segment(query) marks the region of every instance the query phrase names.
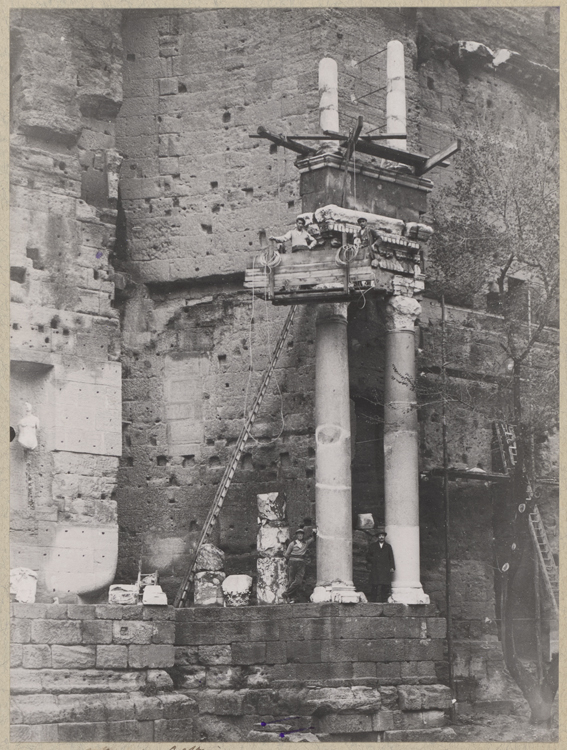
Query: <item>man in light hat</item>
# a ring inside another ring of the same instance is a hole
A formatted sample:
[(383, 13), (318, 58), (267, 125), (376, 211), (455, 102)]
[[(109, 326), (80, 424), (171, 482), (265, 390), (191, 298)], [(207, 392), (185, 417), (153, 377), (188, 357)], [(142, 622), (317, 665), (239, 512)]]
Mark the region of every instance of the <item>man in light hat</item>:
[(283, 594), (283, 598), (289, 603), (294, 603), (293, 597), (301, 587), (305, 573), (305, 570), (308, 558), (308, 550), (316, 536), (316, 529), (312, 529), (312, 535), (305, 543), (304, 540), (305, 533), (303, 528), (298, 528), (294, 535), (294, 540), (289, 544), (284, 556), (288, 562), (288, 587)]
[(375, 531), (376, 537), (369, 546), (366, 560), (369, 571), (370, 600), (376, 602), (387, 602), (391, 589), (392, 575), (395, 570), (395, 565), (392, 547), (385, 541), (386, 533), (384, 526), (378, 526)]
[(377, 254), (377, 245), (379, 244), (380, 238), (379, 234), (374, 230), (368, 227), (367, 219), (360, 216), (357, 222), (360, 228), (357, 232), (356, 237), (360, 239), (363, 259), (370, 258), (372, 262), (371, 265), (376, 268), (379, 262), (376, 260)]

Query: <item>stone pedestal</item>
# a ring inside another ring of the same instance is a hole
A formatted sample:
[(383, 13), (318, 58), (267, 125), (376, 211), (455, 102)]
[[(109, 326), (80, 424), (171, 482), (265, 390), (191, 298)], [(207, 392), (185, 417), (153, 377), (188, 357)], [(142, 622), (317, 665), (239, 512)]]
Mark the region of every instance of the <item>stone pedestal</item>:
[(257, 495), (258, 513), (258, 520), (257, 551), (258, 555), (257, 566), (257, 604), (283, 604), (284, 600), (282, 595), (287, 587), (287, 564), (283, 556), (290, 536), (286, 518), (286, 503), (285, 494), (276, 492)]
[(194, 586), (194, 606), (223, 606), (224, 602), (224, 598), (222, 588), (222, 584), (225, 578), (225, 573), (221, 571), (203, 571), (195, 573)]
[(407, 296), (393, 296), (386, 307), (387, 323), (384, 399), (385, 511), (386, 532), (394, 553), (396, 570), (392, 584), (391, 602), (408, 604), (429, 603), (429, 598), (423, 591), (420, 578), (418, 439), (414, 326), (421, 309), (417, 300)]
[(264, 557), (257, 560), (257, 600), (258, 604), (280, 604), (284, 603), (283, 594), (287, 587), (287, 563), (284, 557)]
[(229, 575), (222, 583), (222, 589), (225, 599), (225, 607), (241, 607), (249, 605), (253, 580), (251, 576), (244, 575)]
[(326, 303), (318, 306), (316, 338), (316, 377), (315, 390), (316, 452), (317, 585), (311, 601), (360, 601), (360, 595), (355, 591), (352, 579), (352, 529), (350, 412), (347, 331), (347, 303)]

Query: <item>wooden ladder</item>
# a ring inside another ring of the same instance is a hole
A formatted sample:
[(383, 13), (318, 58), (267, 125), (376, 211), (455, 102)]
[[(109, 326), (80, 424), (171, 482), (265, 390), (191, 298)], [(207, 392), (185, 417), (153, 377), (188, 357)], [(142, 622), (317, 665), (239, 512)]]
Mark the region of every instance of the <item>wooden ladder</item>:
[(211, 533), (219, 515), (247, 441), (264, 396), (290, 329), (297, 307), (292, 305), (283, 326), (271, 357), (270, 363), (263, 377), (251, 410), (247, 417), (236, 444), (231, 460), (226, 468), (203, 527), (198, 543), (190, 558), (190, 564), (174, 600), (174, 607), (184, 607), (194, 575), (194, 568), (198, 553), (202, 545), (205, 544)]
[(529, 521), (530, 531), (539, 562), (546, 589), (554, 610), (555, 615), (558, 617), (559, 613), (558, 609), (559, 585), (558, 569), (554, 559), (546, 532), (537, 505), (529, 515)]
[(498, 441), (501, 457), (504, 472), (508, 472), (516, 466), (517, 460), (517, 447), (515, 431), (513, 426), (506, 423), (504, 421), (498, 420), (493, 423)]

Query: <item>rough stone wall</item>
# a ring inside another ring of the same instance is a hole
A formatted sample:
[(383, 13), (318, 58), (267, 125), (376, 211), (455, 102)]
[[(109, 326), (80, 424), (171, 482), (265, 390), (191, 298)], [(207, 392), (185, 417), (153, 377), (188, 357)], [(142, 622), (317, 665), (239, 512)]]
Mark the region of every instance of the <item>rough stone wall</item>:
[[(298, 604), (292, 607), (194, 608), (178, 610), (177, 619), (175, 684), (178, 690), (192, 697), (199, 705), (198, 725), (208, 741), (277, 739), (278, 728), (269, 726), (281, 723), (284, 730), (308, 729), (321, 740), (333, 741), (355, 737), (361, 741), (425, 739), (432, 730), (444, 726), (451, 696), (446, 686), (438, 684), (437, 671), (442, 666), (445, 620), (436, 616), (435, 605), (382, 605)], [(263, 721), (272, 737), (258, 733)], [(400, 735), (409, 730), (409, 737)]]
[(92, 591), (112, 582), (117, 558), (116, 504), (113, 495), (121, 446), (121, 409), (120, 348), (118, 314), (113, 307), (113, 275), (108, 260), (115, 232), (119, 156), (115, 148), (114, 122), (122, 99), (120, 13), (116, 11), (46, 11), (33, 9), (11, 11), (11, 284), (11, 425), (16, 431), (27, 401), (40, 421), (39, 447), (26, 452), (16, 439), (11, 442), (11, 567), (27, 567), (39, 572), (39, 600)]
[[(242, 426), (244, 413), (250, 408), (287, 311), (269, 306), (242, 293), (238, 285), (150, 290), (144, 302), (151, 311), (146, 317), (125, 314), (125, 340), (132, 342), (139, 336), (151, 337), (149, 347), (126, 347), (123, 357), (124, 409), (124, 456), (119, 473), (119, 522), (125, 533), (120, 537), (120, 576), (129, 581), (141, 557), (147, 570), (159, 568), (163, 589), (173, 596), (192, 547), (196, 544), (203, 523)], [(314, 337), (314, 321), (308, 310), (299, 310), (256, 420), (250, 442), (239, 465), (215, 532), (215, 542), (227, 551), (226, 573), (248, 572), (254, 568), (257, 530), (257, 492), (286, 491), (289, 522), (295, 527), (308, 515), (313, 516), (314, 486), (314, 452), (311, 435), (314, 377), (309, 356)], [(130, 329), (130, 320), (141, 329), (147, 319), (149, 331), (139, 333)], [(127, 305), (138, 306), (135, 299)]]
[(197, 703), (187, 696), (173, 692), (173, 683), (166, 670), (174, 664), (175, 616), (174, 608), (104, 605), (23, 604), (13, 603), (11, 607), (11, 688), (10, 717), (12, 742), (119, 742), (186, 741), (192, 734)]

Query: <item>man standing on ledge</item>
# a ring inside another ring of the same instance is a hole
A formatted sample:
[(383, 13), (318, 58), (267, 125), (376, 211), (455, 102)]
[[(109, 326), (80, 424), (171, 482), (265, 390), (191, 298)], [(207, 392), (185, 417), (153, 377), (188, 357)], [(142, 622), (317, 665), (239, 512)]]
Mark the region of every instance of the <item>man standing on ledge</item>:
[(392, 547), (385, 541), (386, 533), (384, 527), (377, 527), (376, 532), (377, 537), (369, 546), (367, 557), (367, 566), (369, 570), (370, 600), (376, 602), (387, 602), (391, 592), (392, 575), (395, 570), (395, 565)]
[[(305, 220), (301, 217), (297, 217), (296, 222), (296, 228), (289, 231), (281, 237), (272, 236), (268, 239), (278, 242), (281, 246), (287, 240), (291, 240), (291, 253), (309, 249), (316, 244), (316, 241), (310, 233), (305, 229)], [(282, 248), (282, 252), (285, 252), (285, 248)]]
[(294, 540), (289, 544), (284, 556), (288, 562), (288, 587), (282, 596), (287, 603), (294, 603), (293, 597), (299, 590), (303, 582), (308, 557), (307, 556), (309, 547), (316, 537), (316, 529), (313, 529), (311, 537), (304, 543), (304, 532), (303, 528), (298, 528), (294, 535)]

